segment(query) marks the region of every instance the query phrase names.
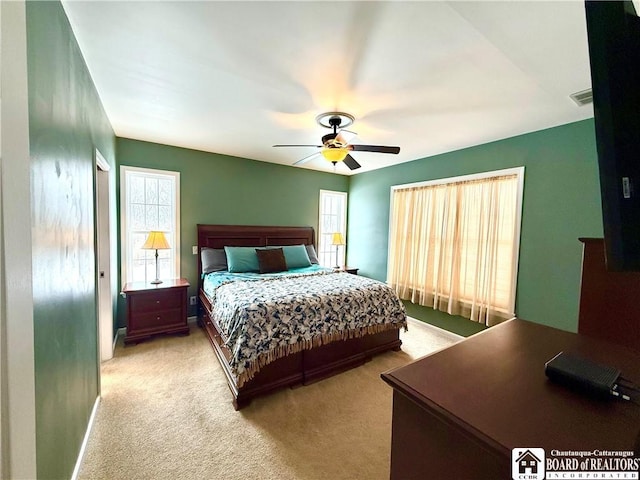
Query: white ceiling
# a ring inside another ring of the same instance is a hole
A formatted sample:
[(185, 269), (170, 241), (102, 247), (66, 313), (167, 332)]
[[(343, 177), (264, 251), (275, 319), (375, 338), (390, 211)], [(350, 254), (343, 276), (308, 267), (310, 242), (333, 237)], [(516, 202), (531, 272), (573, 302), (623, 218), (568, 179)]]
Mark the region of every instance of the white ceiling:
[[(316, 1), (282, 2), (162, 2), (64, 1), (64, 6), (108, 116), (118, 136), (289, 165), (315, 151), (311, 148), (273, 148), (274, 143), (315, 144), (329, 131), (317, 125), (314, 117), (326, 111), (345, 111), (357, 117), (350, 129), (358, 133), (354, 143), (400, 145), (400, 155), (357, 152), (352, 155), (362, 166), (357, 173), (592, 117), (593, 106), (578, 107), (568, 95), (591, 87), (583, 1), (413, 2), (338, 2)], [(300, 168), (333, 171), (331, 164), (319, 157)], [(338, 165), (337, 173), (351, 174), (344, 165)]]

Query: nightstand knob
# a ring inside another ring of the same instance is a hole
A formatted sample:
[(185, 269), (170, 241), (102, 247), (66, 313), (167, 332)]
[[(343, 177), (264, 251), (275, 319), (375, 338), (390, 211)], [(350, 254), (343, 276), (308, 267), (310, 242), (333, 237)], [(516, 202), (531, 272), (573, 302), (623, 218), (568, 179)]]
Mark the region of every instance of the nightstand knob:
[(160, 320), (160, 316), (159, 317), (158, 315), (157, 320)]
[(155, 302), (158, 304), (161, 302), (158, 300)]

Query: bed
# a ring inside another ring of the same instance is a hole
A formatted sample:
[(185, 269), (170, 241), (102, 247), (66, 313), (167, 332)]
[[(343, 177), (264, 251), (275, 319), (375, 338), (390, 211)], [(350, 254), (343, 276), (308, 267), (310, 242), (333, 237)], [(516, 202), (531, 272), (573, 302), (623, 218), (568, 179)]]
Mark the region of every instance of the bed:
[[(314, 231), (311, 227), (247, 226), (198, 224), (198, 320), (208, 337), (221, 366), (232, 394), (234, 408), (238, 410), (249, 404), (254, 397), (288, 386), (311, 383), (360, 365), (371, 359), (373, 355), (400, 348), (399, 330), (406, 327), (406, 314), (402, 303), (394, 292), (382, 282), (320, 267), (313, 258)], [(247, 267), (242, 261), (253, 262), (256, 257), (260, 259), (259, 270), (278, 257), (277, 265), (285, 257), (288, 270), (262, 273), (254, 272), (255, 267)]]

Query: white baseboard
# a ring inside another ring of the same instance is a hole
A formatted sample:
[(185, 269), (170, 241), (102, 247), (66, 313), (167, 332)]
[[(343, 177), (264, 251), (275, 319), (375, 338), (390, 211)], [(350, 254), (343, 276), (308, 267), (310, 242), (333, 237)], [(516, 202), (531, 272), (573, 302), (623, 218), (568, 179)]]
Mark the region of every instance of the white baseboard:
[(196, 316), (190, 316), (186, 318), (188, 319), (187, 320), (188, 324), (193, 324), (197, 323), (198, 319), (198, 317)]
[(443, 336), (451, 338), (453, 340), (458, 341), (464, 339), (465, 337), (446, 330), (441, 328), (419, 320), (411, 317), (407, 316), (408, 324), (409, 322), (412, 326), (416, 326), (420, 328), (430, 329), (435, 331), (439, 334)]
[(71, 478), (71, 480), (77, 480), (79, 472), (90, 435), (94, 422), (98, 407), (101, 398), (102, 397), (98, 396), (95, 401), (85, 434), (78, 456)]
[(126, 328), (122, 327), (117, 330), (113, 342), (112, 351), (115, 352), (117, 342), (120, 336), (124, 336), (126, 333)]

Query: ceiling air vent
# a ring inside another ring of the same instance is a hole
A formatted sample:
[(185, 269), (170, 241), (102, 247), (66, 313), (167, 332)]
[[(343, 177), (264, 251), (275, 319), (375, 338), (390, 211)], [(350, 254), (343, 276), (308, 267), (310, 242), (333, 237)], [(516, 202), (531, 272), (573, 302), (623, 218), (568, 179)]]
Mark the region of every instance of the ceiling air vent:
[(588, 104), (593, 103), (593, 97), (591, 88), (581, 91), (571, 94), (570, 97), (578, 106), (583, 106)]

